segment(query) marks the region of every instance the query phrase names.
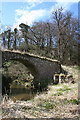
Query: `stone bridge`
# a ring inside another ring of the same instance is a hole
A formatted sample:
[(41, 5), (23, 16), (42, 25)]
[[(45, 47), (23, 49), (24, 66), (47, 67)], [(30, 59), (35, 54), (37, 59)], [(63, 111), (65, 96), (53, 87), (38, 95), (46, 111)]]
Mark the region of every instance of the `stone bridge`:
[(2, 53), (2, 63), (4, 63), (6, 61), (12, 60), (16, 60), (23, 64), (29, 69), (31, 73), (34, 77), (34, 80), (33, 81), (36, 88), (38, 83), (39, 84), (43, 87), (45, 87), (48, 83), (52, 82), (53, 78), (53, 74), (54, 76), (55, 72), (58, 73), (60, 73), (61, 65), (59, 61), (51, 59), (44, 57), (39, 56), (32, 54), (27, 53), (18, 51), (2, 50), (0, 50)]

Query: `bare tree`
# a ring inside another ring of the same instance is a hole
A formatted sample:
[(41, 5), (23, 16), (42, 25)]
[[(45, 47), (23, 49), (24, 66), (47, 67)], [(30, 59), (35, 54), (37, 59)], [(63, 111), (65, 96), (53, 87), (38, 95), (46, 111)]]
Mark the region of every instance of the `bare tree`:
[(70, 30), (73, 28), (69, 29), (69, 27), (71, 27), (72, 13), (69, 11), (63, 12), (63, 8), (62, 7), (54, 11), (53, 12), (53, 20), (55, 28), (55, 35), (57, 40), (58, 48), (58, 58), (61, 62), (62, 61), (64, 60), (67, 48), (67, 46), (68, 48), (70, 44), (71, 45), (70, 41), (71, 42), (70, 36), (71, 32)]

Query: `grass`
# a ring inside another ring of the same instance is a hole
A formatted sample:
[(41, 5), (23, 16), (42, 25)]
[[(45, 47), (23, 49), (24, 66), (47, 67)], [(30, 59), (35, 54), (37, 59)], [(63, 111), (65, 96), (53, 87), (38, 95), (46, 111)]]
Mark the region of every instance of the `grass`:
[(69, 66), (61, 65), (62, 69), (69, 73), (70, 74), (72, 74), (75, 81), (77, 82), (79, 78), (80, 68), (80, 66), (75, 65), (73, 66)]
[(67, 87), (65, 88), (61, 88), (56, 91), (61, 91), (62, 92), (71, 90), (73, 89)]
[(23, 110), (27, 110), (32, 109), (31, 107), (27, 107), (26, 106), (22, 107)]
[(80, 101), (76, 99), (71, 99), (69, 100), (65, 99), (61, 100), (61, 98), (59, 101), (60, 103), (66, 105), (64, 104), (69, 105), (67, 104), (78, 105), (80, 102)]
[(58, 92), (53, 95), (55, 96), (59, 96), (64, 94), (62, 92)]
[(67, 102), (74, 104), (77, 104), (77, 106), (80, 102), (79, 100), (75, 99), (71, 99)]
[[(33, 119), (38, 118), (71, 118), (77, 120), (75, 119), (80, 118), (78, 114), (78, 106), (80, 103), (80, 101), (78, 99), (78, 84), (76, 80), (76, 83), (72, 84), (68, 83), (59, 84), (55, 85), (49, 85), (48, 87), (48, 91), (45, 91), (41, 93), (35, 95), (32, 99), (25, 102), (26, 101), (20, 101), (16, 103), (14, 104), (16, 104), (16, 108), (18, 108), (17, 105), (20, 106), (22, 105), (22, 107), (23, 108), (19, 109), (19, 113), (21, 117), (22, 116), (24, 111), (24, 116), (25, 116), (29, 118), (35, 118)], [(73, 76), (75, 80), (76, 79), (79, 68), (74, 66), (73, 68), (71, 65), (71, 69), (68, 65), (67, 67), (65, 66), (67, 70), (68, 71), (73, 72)], [(13, 103), (13, 107), (15, 106)], [(5, 112), (4, 115), (5, 117)], [(10, 105), (11, 107), (11, 104)], [(15, 114), (16, 116), (16, 113)]]
[(10, 62), (5, 62), (5, 64), (8, 68), (9, 67), (11, 66), (11, 62), (9, 61)]
[(51, 104), (51, 103), (47, 101), (45, 104), (45, 108), (48, 110), (49, 109), (53, 109), (55, 107), (55, 103)]
[[(77, 88), (77, 83), (73, 84), (71, 84), (65, 83), (65, 84), (53, 85), (49, 86), (50, 89), (49, 90), (45, 92), (45, 91), (39, 94), (36, 94), (33, 99), (26, 101), (17, 101), (17, 103), (13, 104), (13, 107), (19, 108), (20, 105), (21, 108), (19, 110), (20, 116), (22, 116), (24, 111), (25, 116), (33, 118), (41, 118), (45, 117), (47, 118), (52, 117), (57, 118), (55, 117), (59, 118), (63, 118), (65, 117), (68, 118), (66, 117), (73, 118), (78, 117), (77, 111), (74, 115), (74, 110), (73, 112), (74, 108), (76, 112), (77, 108), (77, 106), (78, 106), (80, 102), (79, 101), (77, 98), (77, 89), (74, 88)], [(68, 91), (70, 92), (66, 92), (66, 95), (64, 91)], [(5, 117), (5, 115), (7, 113), (3, 113)], [(8, 104), (9, 106), (9, 103)], [(11, 107), (11, 104), (10, 105)], [(12, 117), (12, 114), (11, 115)]]
[(40, 104), (39, 107), (44, 108), (45, 108), (45, 110), (49, 111), (49, 110), (54, 108), (55, 107), (55, 103), (51, 103), (48, 101), (47, 100), (44, 104)]

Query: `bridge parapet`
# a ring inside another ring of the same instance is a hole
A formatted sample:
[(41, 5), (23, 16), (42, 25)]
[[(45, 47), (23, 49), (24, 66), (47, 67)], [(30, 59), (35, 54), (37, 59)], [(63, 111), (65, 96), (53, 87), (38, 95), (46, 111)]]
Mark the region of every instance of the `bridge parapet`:
[(1, 53), (6, 52), (8, 54), (9, 53), (10, 54), (11, 52), (11, 55), (15, 54), (16, 56), (14, 57), (18, 57), (19, 55), (23, 55), (24, 57), (25, 60), (25, 55), (33, 57), (38, 58), (45, 60), (46, 60), (54, 62), (58, 62), (56, 63), (60, 64), (60, 61), (53, 59), (41, 56), (33, 54), (27, 52), (23, 52), (16, 50), (17, 51), (13, 50), (2, 49), (4, 50), (0, 50), (1, 51), (3, 52)]

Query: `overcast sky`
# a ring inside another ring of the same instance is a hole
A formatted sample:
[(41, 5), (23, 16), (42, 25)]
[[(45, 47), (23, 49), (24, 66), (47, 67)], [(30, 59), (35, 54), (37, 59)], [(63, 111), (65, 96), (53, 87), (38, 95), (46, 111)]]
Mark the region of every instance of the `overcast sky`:
[[(69, 3), (68, 1), (66, 2), (62, 2), (59, 0), (54, 0), (56, 1), (52, 0), (51, 1), (49, 0), (21, 0), (23, 1), (19, 0), (12, 0), (10, 3), (10, 0), (6, 0), (6, 3), (5, 0), (3, 0), (2, 5), (2, 25), (15, 27), (19, 27), (17, 26), (21, 23), (24, 23), (30, 25), (32, 25), (33, 22), (41, 20), (51, 19), (51, 15), (52, 11), (61, 6), (65, 9), (63, 10), (70, 10), (77, 19), (78, 15), (78, 0), (69, 0)], [(44, 2), (45, 1), (47, 2)]]

